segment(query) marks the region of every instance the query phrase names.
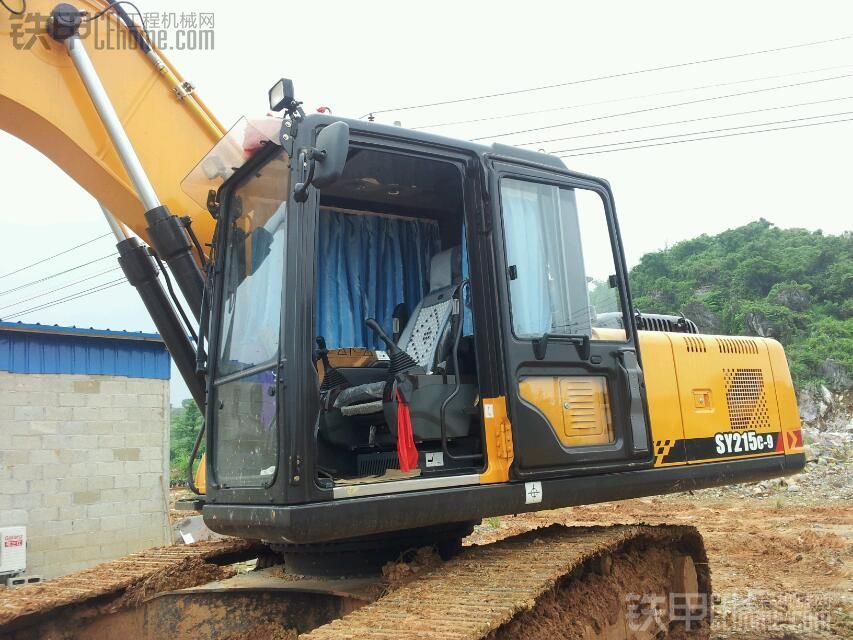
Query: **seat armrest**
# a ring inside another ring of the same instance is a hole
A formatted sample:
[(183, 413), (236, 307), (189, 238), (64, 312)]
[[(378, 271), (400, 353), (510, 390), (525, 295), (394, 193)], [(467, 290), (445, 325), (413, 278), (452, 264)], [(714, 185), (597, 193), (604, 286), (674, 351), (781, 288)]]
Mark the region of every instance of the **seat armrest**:
[(353, 386), (385, 380), (389, 375), (387, 367), (377, 367), (367, 366), (365, 367), (340, 367), (338, 369), (350, 383)]

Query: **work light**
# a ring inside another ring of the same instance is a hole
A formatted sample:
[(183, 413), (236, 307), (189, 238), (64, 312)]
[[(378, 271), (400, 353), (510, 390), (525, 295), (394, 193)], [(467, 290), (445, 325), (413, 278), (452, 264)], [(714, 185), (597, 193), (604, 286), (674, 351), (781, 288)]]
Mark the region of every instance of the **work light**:
[(295, 104), (293, 81), (282, 77), (269, 91), (269, 104), (271, 110), (277, 112), (286, 109), (292, 109)]

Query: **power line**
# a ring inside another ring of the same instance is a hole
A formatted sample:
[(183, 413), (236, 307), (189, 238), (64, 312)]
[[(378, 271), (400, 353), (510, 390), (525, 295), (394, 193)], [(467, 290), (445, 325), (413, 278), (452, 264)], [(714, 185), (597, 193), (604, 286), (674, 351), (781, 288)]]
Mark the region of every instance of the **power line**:
[(539, 86), (447, 100), (370, 111), (362, 117), (383, 113), (411, 110), (493, 98), (588, 83), (686, 67), (694, 65), (704, 64), (796, 49), (833, 43), (851, 39), (853, 35), (845, 35), (840, 37), (785, 46), (697, 60), (610, 74)]
[(0, 307), (0, 310), (15, 306), (49, 295), (58, 291), (63, 290), (104, 275), (121, 270), (117, 267), (71, 282), (67, 284), (44, 292)]
[(609, 149), (573, 154), (558, 156), (564, 158), (603, 154), (652, 147), (665, 146), (684, 143), (705, 141), (745, 135), (802, 128), (838, 123), (853, 122), (853, 118), (835, 120), (819, 122), (756, 130), (752, 131), (747, 131), (682, 140), (678, 140), (618, 148), (619, 149)]
[(583, 150), (609, 147), (669, 139), (688, 136), (723, 132), (762, 126), (766, 126), (826, 118), (834, 117), (853, 114), (853, 111), (801, 117), (783, 120), (766, 122), (700, 131), (652, 137), (643, 139), (627, 140), (618, 142), (597, 144), (583, 147), (553, 151), (552, 154), (570, 153)]
[(0, 275), (0, 279), (2, 279), (43, 263), (71, 252), (75, 250), (111, 235), (110, 232), (96, 237), (55, 254), (39, 260), (35, 262), (19, 268), (7, 273)]
[(825, 67), (789, 73), (758, 77), (733, 81), (702, 85), (686, 88), (676, 89), (646, 94), (627, 96), (592, 102), (519, 112), (475, 118), (471, 119), (425, 125), (411, 128), (415, 130), (419, 130), (505, 119), (574, 109), (592, 106), (625, 102), (635, 100), (689, 92), (722, 87), (790, 77), (840, 69), (849, 68), (853, 65), (836, 65), (829, 67)]
[(529, 146), (582, 138), (600, 136), (646, 129), (690, 123), (715, 119), (747, 115), (764, 112), (809, 106), (853, 99), (853, 95), (822, 100), (767, 107), (751, 110), (706, 116), (702, 117), (623, 128), (575, 135), (532, 142), (518, 143), (518, 146)]
[(650, 112), (731, 98), (808, 85), (853, 77), (853, 74), (843, 74), (843, 75), (775, 86), (709, 97), (628, 111), (602, 115), (579, 120), (548, 125), (472, 138), (471, 140), (476, 141), (496, 138), (556, 128), (624, 116)]
[(112, 288), (126, 282), (125, 278), (119, 278), (119, 279), (69, 295), (65, 297), (13, 313), (2, 320), (10, 320), (31, 312), (38, 311), (94, 294), (101, 291)]
[(0, 295), (5, 295), (54, 278), (106, 259), (116, 256), (118, 253), (112, 253), (75, 266), (67, 269), (27, 283), (4, 291), (0, 291)]

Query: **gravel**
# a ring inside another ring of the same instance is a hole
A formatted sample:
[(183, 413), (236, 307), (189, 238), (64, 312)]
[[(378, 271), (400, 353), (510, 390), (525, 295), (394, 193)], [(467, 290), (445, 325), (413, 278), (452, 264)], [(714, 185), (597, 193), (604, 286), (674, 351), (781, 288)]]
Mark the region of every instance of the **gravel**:
[(800, 473), (791, 477), (705, 490), (697, 493), (723, 498), (735, 497), (767, 498), (787, 502), (806, 504), (820, 503), (853, 502), (853, 409), (849, 398), (842, 395), (834, 396), (824, 389), (817, 402), (804, 403), (802, 395), (799, 400), (803, 411), (803, 433), (806, 457), (806, 468)]

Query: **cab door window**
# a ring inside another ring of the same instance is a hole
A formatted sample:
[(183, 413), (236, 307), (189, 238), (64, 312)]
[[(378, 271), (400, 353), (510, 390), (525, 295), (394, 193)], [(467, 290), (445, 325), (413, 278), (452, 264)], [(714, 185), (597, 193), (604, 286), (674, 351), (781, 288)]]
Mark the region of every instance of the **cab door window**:
[(504, 177), (500, 182), (500, 190), (510, 291), (513, 334), (520, 339), (534, 339), (546, 335), (585, 335), (592, 339), (625, 340), (624, 317), (615, 278), (616, 268), (603, 200), (596, 191), (564, 187)]

